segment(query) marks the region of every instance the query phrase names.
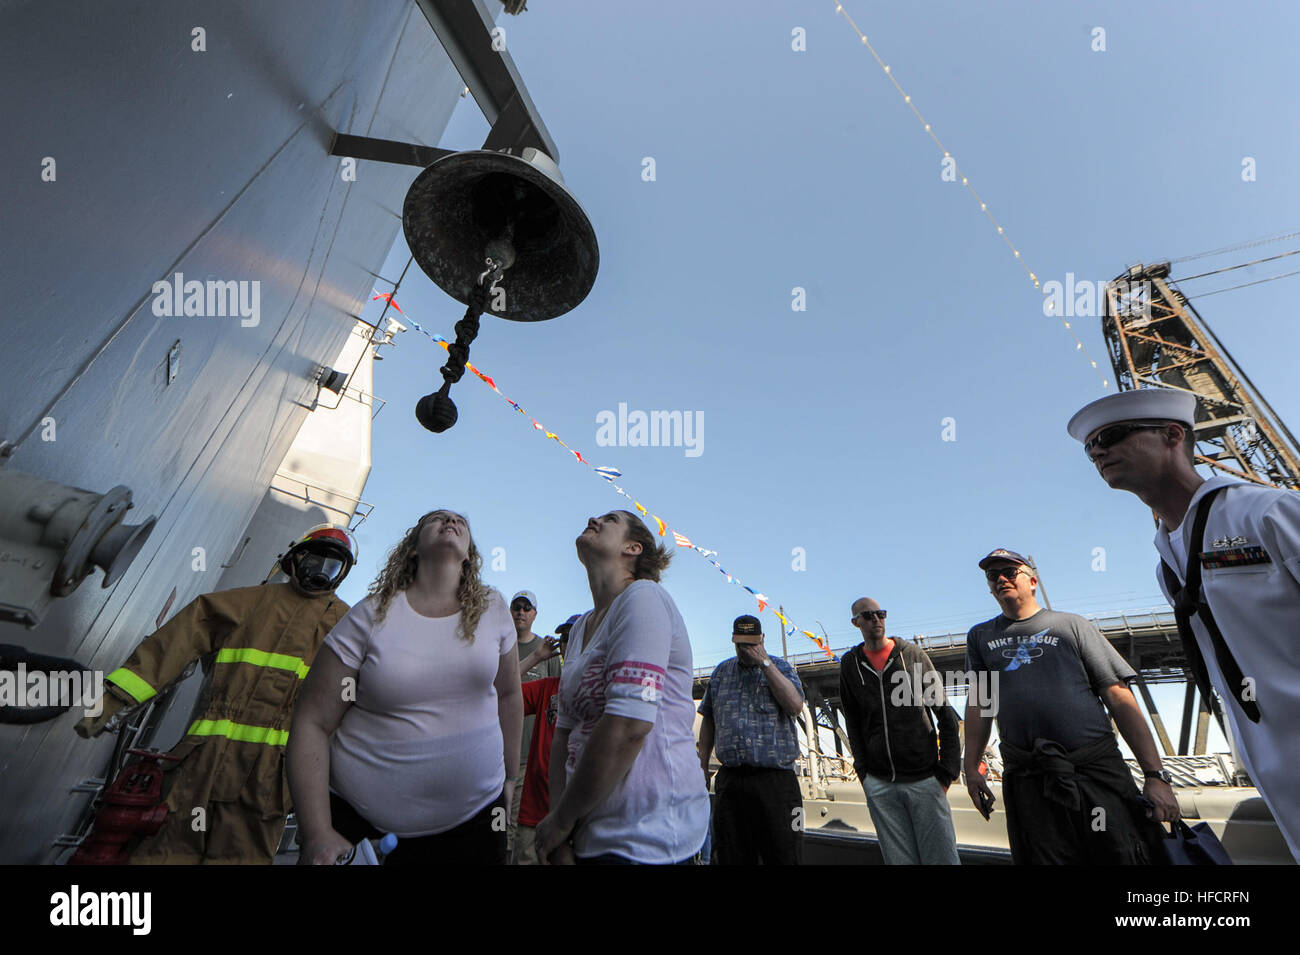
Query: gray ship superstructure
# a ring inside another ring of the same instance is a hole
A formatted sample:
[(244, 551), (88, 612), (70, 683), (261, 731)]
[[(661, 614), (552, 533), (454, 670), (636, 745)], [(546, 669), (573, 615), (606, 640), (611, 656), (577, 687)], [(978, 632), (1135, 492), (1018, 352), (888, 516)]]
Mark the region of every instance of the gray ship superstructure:
[[(204, 592), (262, 582), (283, 547), (318, 522), (355, 523), (369, 464), (370, 368), (380, 330), (357, 322), (401, 223), (402, 202), (418, 168), (330, 154), (340, 134), (363, 141), (436, 145), (467, 86), (493, 124), (514, 72), (507, 53), (493, 54), (497, 77), (476, 74), (499, 3), (480, 0), (419, 4), (402, 0), (280, 0), (268, 4), (25, 2), (5, 5), (0, 41), (6, 95), (4, 299), (8, 310), (0, 408), (0, 494), (10, 497), (0, 532), (0, 561), (24, 561), (21, 574), (4, 573), (7, 622), (0, 623), (0, 642), (107, 672), (170, 615)], [(76, 709), (53, 720), (0, 727), (0, 862), (54, 862), (59, 834), (76, 834), (113, 749), (111, 734), (89, 742), (73, 734)], [(153, 742), (166, 747), (179, 735), (199, 678), (178, 693)], [(54, 594), (53, 563), (69, 566), (67, 594)], [(59, 512), (81, 522), (77, 535), (59, 530)], [(481, 34), (483, 51), (462, 48)]]

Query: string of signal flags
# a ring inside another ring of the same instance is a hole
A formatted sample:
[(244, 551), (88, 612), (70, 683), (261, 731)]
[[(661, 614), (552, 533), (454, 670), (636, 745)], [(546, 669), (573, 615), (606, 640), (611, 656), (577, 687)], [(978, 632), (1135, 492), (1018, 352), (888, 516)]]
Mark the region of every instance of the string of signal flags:
[[(678, 547), (687, 548), (697, 553), (717, 569), (729, 583), (739, 586), (756, 599), (759, 612), (770, 612), (780, 620), (785, 634), (789, 637), (801, 634), (814, 642), (829, 659), (838, 662), (839, 658), (826, 641), (811, 631), (800, 628), (779, 609), (773, 607), (771, 599), (761, 592), (745, 584), (733, 574), (725, 570), (717, 560), (718, 552), (697, 545), (685, 535), (670, 527), (666, 521), (649, 510), (624, 489), (618, 482), (622, 477), (622, 472), (614, 467), (594, 465), (584, 457), (580, 451), (567, 444), (555, 433), (546, 428), (515, 401), (502, 392), (493, 378), (467, 361), (466, 368), (521, 415), (530, 421), (534, 430), (566, 450), (578, 462), (600, 477), (620, 495), (630, 501), (637, 512), (653, 521), (659, 537), (671, 536)], [(402, 310), (391, 293), (379, 293), (376, 289), (371, 301), (383, 300), (403, 316), (406, 324), (447, 351), (450, 343), (442, 337), (426, 329)]]

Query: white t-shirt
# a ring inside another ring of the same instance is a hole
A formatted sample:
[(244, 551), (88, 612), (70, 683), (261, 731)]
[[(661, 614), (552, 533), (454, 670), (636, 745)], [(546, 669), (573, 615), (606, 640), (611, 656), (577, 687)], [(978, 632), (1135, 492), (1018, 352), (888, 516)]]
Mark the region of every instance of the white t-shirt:
[(613, 602), (603, 622), (589, 640), (584, 632), (590, 616), (586, 614), (573, 628), (560, 686), (557, 728), (570, 730), (566, 776), (571, 779), (597, 721), (606, 713), (654, 723), (628, 775), (581, 823), (574, 836), (575, 853), (582, 858), (612, 853), (640, 863), (663, 864), (680, 862), (697, 852), (705, 840), (709, 819), (709, 797), (695, 748), (692, 655), (685, 624), (668, 592), (657, 583), (643, 579), (630, 584)]
[(502, 596), (494, 590), (470, 645), (457, 634), (461, 614), (434, 619), (414, 612), (403, 591), (393, 598), (384, 621), (376, 626), (372, 596), (360, 602), (335, 626), (323, 643), (349, 668), (358, 671), (355, 702), (349, 707), (330, 741), (330, 787), (378, 829), (404, 838), (444, 832), (475, 816), (500, 795), (506, 778), (495, 681), (502, 654), (510, 653), (514, 663), (515, 631)]

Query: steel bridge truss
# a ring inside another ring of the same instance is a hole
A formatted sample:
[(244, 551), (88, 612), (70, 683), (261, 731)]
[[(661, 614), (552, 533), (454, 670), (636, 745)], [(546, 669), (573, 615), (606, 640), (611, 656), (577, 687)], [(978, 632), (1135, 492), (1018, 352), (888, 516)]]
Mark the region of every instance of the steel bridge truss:
[(1300, 457), (1295, 439), (1184, 296), (1165, 282), (1170, 274), (1169, 262), (1148, 266), (1138, 264), (1108, 283), (1102, 330), (1120, 391), (1156, 387), (1189, 391), (1200, 399), (1195, 431), (1198, 463), (1248, 481), (1300, 491)]

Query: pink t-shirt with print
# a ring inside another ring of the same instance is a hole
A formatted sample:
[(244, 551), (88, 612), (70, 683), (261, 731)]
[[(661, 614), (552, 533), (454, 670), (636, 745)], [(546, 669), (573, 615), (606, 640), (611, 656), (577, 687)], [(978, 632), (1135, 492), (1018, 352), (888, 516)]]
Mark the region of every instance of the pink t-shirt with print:
[(574, 850), (580, 858), (612, 853), (637, 862), (658, 864), (677, 863), (697, 852), (705, 839), (709, 818), (709, 797), (695, 750), (692, 654), (685, 624), (667, 591), (654, 581), (642, 580), (631, 583), (613, 602), (602, 624), (588, 640), (584, 630), (590, 616), (584, 616), (573, 628), (561, 681), (557, 728), (570, 730), (566, 778), (571, 778), (596, 725), (605, 713), (653, 723), (631, 770), (606, 799), (587, 816), (574, 835)]

